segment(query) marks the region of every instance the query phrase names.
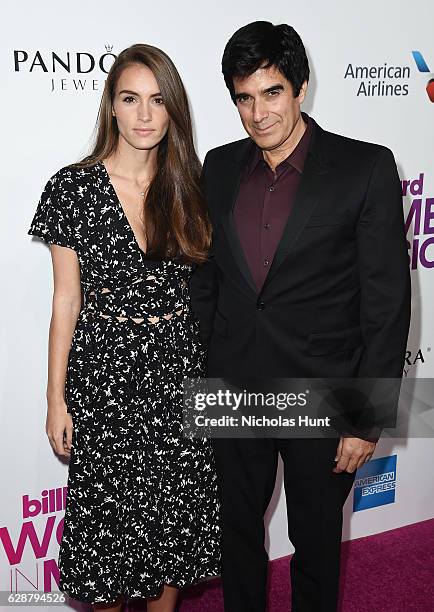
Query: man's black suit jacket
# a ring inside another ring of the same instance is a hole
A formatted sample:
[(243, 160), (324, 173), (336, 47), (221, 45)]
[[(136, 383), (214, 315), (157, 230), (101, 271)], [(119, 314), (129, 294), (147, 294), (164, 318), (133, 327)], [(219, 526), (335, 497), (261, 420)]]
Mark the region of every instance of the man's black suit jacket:
[(404, 362), (410, 315), (410, 278), (403, 215), (401, 187), (393, 155), (386, 147), (350, 139), (325, 131), (315, 124), (307, 158), (293, 207), (264, 285), (259, 293), (254, 285), (234, 225), (233, 210), (243, 170), (254, 145), (249, 138), (213, 149), (206, 156), (203, 169), (203, 184), (213, 228), (213, 242), (208, 262), (197, 267), (191, 280), (192, 305), (200, 321), (202, 334), (208, 348), (208, 377), (401, 377)]

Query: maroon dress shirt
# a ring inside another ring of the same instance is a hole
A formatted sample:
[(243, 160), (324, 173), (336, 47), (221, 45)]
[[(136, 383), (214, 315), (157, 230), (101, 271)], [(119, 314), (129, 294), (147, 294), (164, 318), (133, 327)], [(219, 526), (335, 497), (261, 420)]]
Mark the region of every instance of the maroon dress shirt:
[(297, 146), (291, 154), (277, 166), (274, 173), (263, 157), (262, 150), (256, 146), (243, 175), (234, 209), (234, 222), (251, 274), (259, 292), (262, 287), (272, 263), (279, 242), (288, 219), (303, 170), (313, 129), (313, 123), (307, 115), (303, 114), (303, 118), (307, 124), (306, 130)]

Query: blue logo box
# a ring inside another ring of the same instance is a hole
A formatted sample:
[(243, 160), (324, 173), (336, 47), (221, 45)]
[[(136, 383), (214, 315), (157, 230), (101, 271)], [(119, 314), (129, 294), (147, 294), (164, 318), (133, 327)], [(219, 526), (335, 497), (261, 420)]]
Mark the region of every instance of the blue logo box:
[(395, 501), (396, 469), (397, 455), (393, 455), (385, 457), (379, 458), (370, 461), (357, 470), (354, 485), (353, 510), (354, 512), (392, 503), (396, 502)]

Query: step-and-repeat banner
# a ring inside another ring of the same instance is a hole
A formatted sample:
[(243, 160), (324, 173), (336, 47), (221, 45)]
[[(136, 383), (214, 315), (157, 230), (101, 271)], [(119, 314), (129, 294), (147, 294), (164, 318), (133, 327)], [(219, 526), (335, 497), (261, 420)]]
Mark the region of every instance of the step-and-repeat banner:
[[(194, 1), (150, 3), (133, 0), (124, 4), (115, 1), (72, 3), (48, 1), (39, 4), (27, 0), (3, 5), (0, 65), (2, 89), (2, 182), (1, 235), (2, 287), (0, 304), (1, 398), (0, 427), (0, 591), (57, 590), (57, 551), (62, 532), (66, 492), (67, 465), (54, 455), (45, 434), (47, 350), (47, 337), (51, 306), (52, 276), (49, 249), (26, 234), (44, 183), (57, 169), (82, 157), (88, 150), (106, 75), (115, 56), (131, 43), (144, 42), (158, 46), (173, 58), (187, 87), (193, 112), (197, 147), (202, 160), (208, 149), (245, 136), (221, 75), (220, 62), (225, 42), (238, 27), (259, 19), (292, 24), (303, 38), (311, 63), (311, 80), (304, 108), (323, 128), (355, 138), (384, 144), (394, 151), (401, 179), (413, 286), (413, 313), (404, 376), (420, 378), (433, 376), (434, 232), (434, 41), (432, 29), (434, 10), (431, 0), (381, 2), (366, 0), (362, 6), (341, 0), (296, 2), (247, 0), (198, 3)], [(431, 476), (434, 457), (432, 439), (383, 439), (379, 443), (373, 460), (359, 474), (345, 508), (344, 540), (364, 536), (434, 517)], [(286, 517), (281, 474), (267, 516), (267, 545), (272, 559), (293, 552), (286, 534)]]

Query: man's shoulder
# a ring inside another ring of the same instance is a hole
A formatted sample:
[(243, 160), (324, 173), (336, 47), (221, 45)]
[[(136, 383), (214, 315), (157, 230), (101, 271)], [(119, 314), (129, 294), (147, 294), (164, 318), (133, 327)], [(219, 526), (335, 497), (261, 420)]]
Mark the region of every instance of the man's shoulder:
[(321, 129), (322, 143), (324, 148), (328, 154), (336, 159), (351, 161), (355, 158), (366, 160), (375, 160), (384, 155), (393, 156), (392, 151), (387, 147), (381, 144), (360, 140), (332, 132)]
[(224, 144), (214, 148), (210, 149), (206, 155), (206, 162), (212, 162), (229, 159), (238, 158), (243, 155), (246, 151), (248, 147), (252, 145), (252, 142), (250, 138), (246, 138)]

